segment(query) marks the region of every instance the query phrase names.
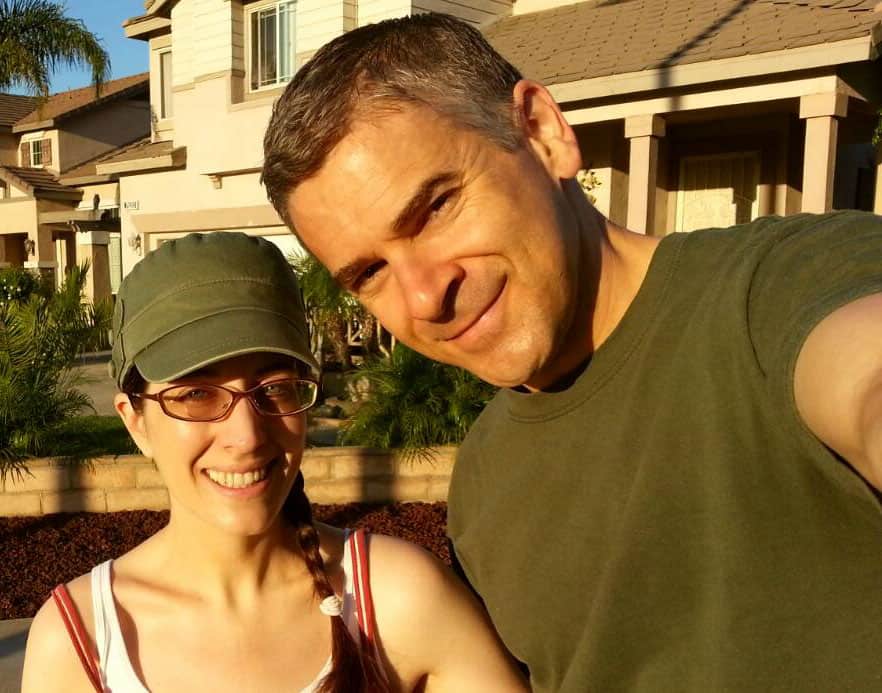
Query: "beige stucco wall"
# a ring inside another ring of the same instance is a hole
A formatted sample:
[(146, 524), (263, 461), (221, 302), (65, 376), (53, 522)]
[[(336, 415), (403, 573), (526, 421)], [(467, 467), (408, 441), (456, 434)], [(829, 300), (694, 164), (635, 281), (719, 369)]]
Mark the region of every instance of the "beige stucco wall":
[(4, 165), (19, 166), (19, 151), (18, 149), (19, 137), (12, 133), (0, 133), (0, 165)]
[(106, 183), (78, 186), (83, 192), (83, 198), (77, 207), (78, 209), (91, 210), (93, 207), (93, 199), (96, 194), (100, 197), (99, 209), (111, 209), (119, 206), (119, 190), (117, 182), (110, 182)]
[[(254, 225), (247, 224), (248, 219), (239, 214), (218, 215), (215, 210), (268, 207), (264, 190), (259, 184), (257, 172), (224, 177), (222, 187), (217, 189), (208, 177), (189, 169), (121, 177), (120, 184), (123, 274), (127, 273), (143, 256), (145, 250), (154, 248), (160, 238), (170, 238), (182, 235), (181, 227), (186, 225), (187, 231), (213, 231), (227, 223), (226, 230), (234, 230), (270, 237), (287, 253), (299, 249), (295, 238), (281, 223)], [(166, 225), (145, 224), (142, 220), (159, 214), (168, 214)], [(141, 235), (141, 254), (130, 246), (134, 234)], [(199, 218), (205, 219), (205, 227), (199, 228)], [(137, 205), (137, 209), (126, 209), (127, 204)]]
[(25, 233), (35, 236), (37, 229), (37, 199), (25, 197), (20, 193), (10, 186), (10, 192), (17, 196), (4, 200), (0, 200), (0, 234)]
[(67, 170), (83, 162), (94, 158), (106, 152), (145, 136), (150, 133), (150, 122), (149, 103), (141, 100), (124, 100), (93, 110), (88, 111), (80, 116), (65, 120), (58, 132), (59, 147), (58, 151), (62, 171)]

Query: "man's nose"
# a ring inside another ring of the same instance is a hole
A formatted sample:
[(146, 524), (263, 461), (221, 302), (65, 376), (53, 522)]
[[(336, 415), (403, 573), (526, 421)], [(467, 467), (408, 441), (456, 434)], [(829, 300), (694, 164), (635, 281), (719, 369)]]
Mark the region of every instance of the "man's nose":
[(259, 414), (248, 397), (240, 397), (223, 420), (219, 422), (221, 426), (220, 437), (224, 447), (236, 450), (240, 452), (248, 452), (258, 449), (266, 442), (267, 436), (266, 418)]
[(452, 262), (434, 262), (422, 260), (410, 260), (405, 262), (397, 273), (407, 311), (411, 319), (425, 321), (442, 321), (448, 318), (453, 306), (457, 288), (465, 273), (460, 266)]

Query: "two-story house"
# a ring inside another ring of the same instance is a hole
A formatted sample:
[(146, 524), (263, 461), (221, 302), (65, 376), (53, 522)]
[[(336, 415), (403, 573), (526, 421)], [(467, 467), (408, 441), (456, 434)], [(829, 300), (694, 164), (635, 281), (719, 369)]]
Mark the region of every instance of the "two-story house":
[(882, 211), (882, 184), (878, 152), (869, 144), (882, 97), (878, 48), (882, 35), (878, 0), (724, 0), (714, 3), (685, 0), (390, 0), (146, 0), (146, 13), (125, 22), (126, 35), (150, 44), (152, 137), (139, 148), (98, 165), (99, 172), (120, 174), (124, 271), (161, 241), (194, 231), (240, 230), (269, 237), (288, 252), (297, 248), (258, 186), (262, 136), (274, 101), (292, 75), (322, 44), (349, 29), (382, 19), (426, 11), (445, 11), (475, 24), (524, 74), (548, 85), (577, 131), (587, 164), (600, 184), (592, 191), (600, 211), (635, 230), (658, 235), (710, 225), (726, 225), (763, 215), (857, 207)]
[(124, 271), (164, 240), (195, 231), (238, 230), (267, 237), (289, 254), (299, 247), (268, 202), (259, 181), (263, 133), (274, 102), (296, 69), (328, 40), (361, 24), (423, 10), (455, 11), (477, 23), (510, 12), (510, 0), (353, 0), (156, 0), (146, 2), (146, 13), (124, 23), (127, 36), (149, 42), (153, 127), (152, 140), (135, 153), (99, 164), (98, 171), (120, 175)]
[(9, 95), (0, 95), (0, 266), (21, 266), (52, 275), (60, 282), (67, 268), (87, 260), (92, 264), (87, 292), (91, 298), (108, 298), (112, 292), (111, 277), (120, 278), (119, 221), (119, 198), (117, 176), (97, 173), (96, 164), (105, 158), (119, 154), (132, 144), (150, 135), (149, 76), (145, 73), (106, 82), (97, 94), (94, 86), (54, 94), (45, 100)]

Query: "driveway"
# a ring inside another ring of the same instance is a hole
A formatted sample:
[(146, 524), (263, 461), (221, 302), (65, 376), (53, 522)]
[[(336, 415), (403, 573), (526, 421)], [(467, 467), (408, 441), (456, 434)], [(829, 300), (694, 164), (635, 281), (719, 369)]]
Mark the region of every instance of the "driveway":
[(10, 620), (0, 621), (0, 693), (20, 693), (21, 676), (27, 632), (32, 619)]
[(98, 415), (107, 416), (117, 415), (113, 408), (113, 398), (117, 390), (114, 382), (109, 375), (107, 364), (110, 358), (110, 351), (86, 354), (80, 357), (80, 364), (76, 367), (77, 372), (83, 376), (84, 382), (79, 385), (78, 389), (86, 393), (92, 400)]

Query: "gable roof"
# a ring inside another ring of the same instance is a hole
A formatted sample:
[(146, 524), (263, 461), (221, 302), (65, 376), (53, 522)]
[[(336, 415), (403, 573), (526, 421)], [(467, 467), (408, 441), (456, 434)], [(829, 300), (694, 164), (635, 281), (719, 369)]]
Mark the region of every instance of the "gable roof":
[(491, 44), (527, 76), (549, 85), (620, 74), (828, 43), (863, 37), (875, 43), (882, 39), (882, 12), (874, 11), (880, 0), (719, 0), (715, 2), (688, 0), (590, 0), (583, 2), (527, 14), (503, 18), (482, 29)]
[(85, 111), (118, 99), (133, 97), (143, 93), (146, 99), (149, 89), (149, 71), (104, 83), (97, 97), (94, 86), (90, 86), (63, 92), (50, 96), (43, 104), (16, 122), (12, 131), (18, 133), (55, 126), (57, 122)]
[(31, 168), (8, 166), (0, 166), (0, 178), (35, 197), (42, 197), (47, 194), (50, 196), (77, 199), (83, 195), (81, 191), (66, 186), (59, 182), (58, 178), (49, 171), (41, 168)]
[(37, 101), (37, 97), (0, 93), (0, 130), (9, 132), (16, 122), (34, 110)]

